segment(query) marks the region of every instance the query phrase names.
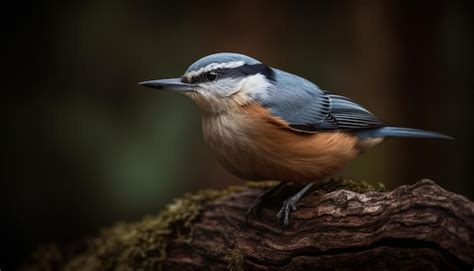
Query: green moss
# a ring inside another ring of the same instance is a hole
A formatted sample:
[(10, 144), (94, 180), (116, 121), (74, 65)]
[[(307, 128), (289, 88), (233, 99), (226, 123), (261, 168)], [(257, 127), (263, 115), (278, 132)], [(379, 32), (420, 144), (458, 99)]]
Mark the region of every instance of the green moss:
[(387, 191), (385, 185), (382, 183), (378, 182), (378, 185), (377, 192), (385, 192)]
[(359, 193), (364, 193), (372, 191), (376, 191), (381, 192), (385, 191), (385, 186), (379, 182), (379, 188), (376, 188), (370, 184), (364, 181), (356, 181), (348, 179), (344, 179), (340, 178), (336, 179), (333, 178), (325, 182), (319, 183), (313, 186), (312, 190), (319, 194), (324, 194), (332, 192), (338, 190), (346, 190), (353, 191)]
[[(359, 193), (365, 193), (371, 191), (385, 192), (385, 187), (382, 183), (378, 183), (378, 189), (368, 183), (364, 181), (356, 181), (348, 179), (336, 178), (338, 179), (332, 178), (324, 182), (317, 183), (313, 186), (312, 190), (320, 194), (324, 194), (341, 189), (353, 191)], [(251, 188), (262, 189), (262, 190), (270, 188), (278, 184), (280, 182), (274, 181), (263, 181), (257, 182), (253, 181), (249, 181), (245, 184)]]
[(263, 189), (268, 189), (278, 184), (280, 182), (276, 181), (273, 181), (269, 180), (267, 181), (248, 181), (246, 182), (246, 186), (250, 188)]
[(75, 251), (70, 254), (75, 254), (72, 258), (64, 259), (68, 252), (61, 253), (55, 246), (50, 249), (41, 248), (33, 254), (31, 264), (23, 266), (22, 270), (53, 270), (62, 269), (71, 271), (80, 270), (161, 270), (161, 263), (166, 257), (166, 249), (167, 241), (172, 238), (187, 241), (191, 241), (193, 229), (192, 225), (202, 211), (204, 203), (217, 199), (236, 192), (245, 190), (246, 186), (232, 186), (223, 190), (208, 189), (188, 194), (176, 199), (168, 205), (156, 216), (147, 216), (142, 221), (133, 223), (121, 223), (102, 231), (97, 238), (89, 239), (83, 251)]
[(245, 264), (244, 261), (245, 257), (243, 253), (240, 249), (233, 249), (232, 251), (225, 255), (224, 260), (228, 263), (227, 268), (230, 271), (243, 271), (246, 269), (244, 268)]

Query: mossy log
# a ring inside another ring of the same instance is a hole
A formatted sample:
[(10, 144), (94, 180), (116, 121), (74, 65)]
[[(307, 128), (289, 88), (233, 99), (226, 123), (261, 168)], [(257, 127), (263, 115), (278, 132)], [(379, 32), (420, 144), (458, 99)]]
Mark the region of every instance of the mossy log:
[(247, 209), (265, 187), (246, 186), (234, 187), (221, 191), (208, 190), (186, 195), (167, 207), (160, 215), (146, 218), (140, 222), (118, 225), (73, 248), (60, 248), (52, 246), (38, 250), (24, 269), (47, 270), (368, 270), (471, 270), (474, 265), (474, 203), (462, 196), (446, 191), (429, 180), (422, 180), (411, 186), (402, 186), (390, 192), (382, 192), (366, 184), (340, 180), (319, 185), (303, 199), (300, 208), (291, 214), (290, 225), (284, 229), (275, 219), (278, 202), (271, 203), (259, 212), (259, 218), (253, 218), (245, 225), (245, 217)]

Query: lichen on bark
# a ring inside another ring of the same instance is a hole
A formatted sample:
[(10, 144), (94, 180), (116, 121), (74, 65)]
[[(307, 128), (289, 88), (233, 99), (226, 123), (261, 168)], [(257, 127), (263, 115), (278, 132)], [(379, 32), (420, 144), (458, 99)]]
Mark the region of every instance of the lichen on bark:
[(228, 262), (227, 269), (230, 271), (245, 271), (244, 260), (245, 255), (243, 253), (240, 249), (233, 249), (232, 251), (225, 255), (224, 260)]

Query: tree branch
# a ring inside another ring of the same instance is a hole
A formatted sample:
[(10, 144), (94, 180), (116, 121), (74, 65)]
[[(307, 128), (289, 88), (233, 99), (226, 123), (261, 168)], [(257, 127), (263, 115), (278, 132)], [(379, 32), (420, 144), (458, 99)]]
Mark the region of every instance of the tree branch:
[[(118, 226), (106, 231), (74, 252), (61, 253), (59, 268), (73, 270), (85, 267), (94, 270), (116, 269), (120, 267), (173, 270), (332, 270), (366, 269), (389, 270), (421, 269), (470, 270), (474, 265), (474, 203), (461, 196), (447, 191), (428, 180), (422, 180), (411, 186), (402, 186), (390, 192), (380, 192), (370, 191), (362, 194), (342, 189), (323, 194), (320, 190), (310, 193), (302, 200), (303, 206), (291, 214), (289, 228), (282, 228), (276, 221), (275, 216), (278, 204), (271, 205), (261, 210), (259, 219), (252, 218), (246, 226), (244, 222), (247, 208), (262, 191), (260, 189), (243, 187), (231, 189), (226, 193), (212, 196), (204, 200), (199, 199), (191, 204), (181, 201), (181, 207), (198, 206), (197, 211), (191, 217), (183, 212), (178, 219), (169, 219), (167, 226), (150, 222), (157, 219), (163, 220), (163, 214), (148, 221)], [(159, 240), (155, 231), (162, 231), (167, 228), (166, 240)], [(178, 200), (163, 213), (176, 207)], [(191, 199), (192, 194), (183, 199)]]

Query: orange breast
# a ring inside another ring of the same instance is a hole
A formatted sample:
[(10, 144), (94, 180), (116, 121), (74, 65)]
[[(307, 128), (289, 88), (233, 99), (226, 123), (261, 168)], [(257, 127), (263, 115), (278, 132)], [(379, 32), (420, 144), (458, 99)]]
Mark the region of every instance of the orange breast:
[(244, 106), (240, 111), (233, 112), (226, 116), (205, 116), (203, 120), (204, 137), (222, 164), (234, 174), (245, 179), (258, 180), (274, 180), (294, 182), (304, 182), (321, 180), (339, 170), (359, 153), (356, 137), (348, 133), (332, 132), (322, 132), (311, 134), (296, 132), (291, 130), (284, 121), (272, 115), (264, 108), (255, 104)]

